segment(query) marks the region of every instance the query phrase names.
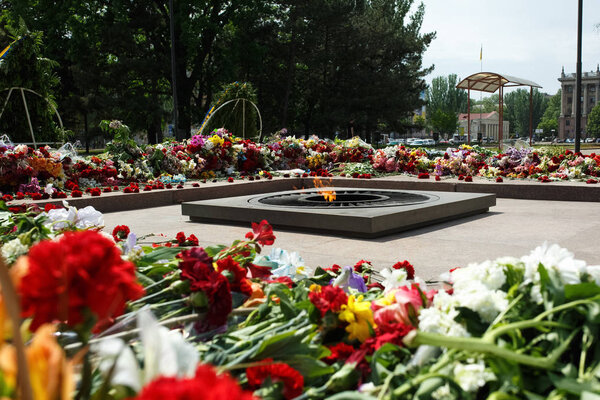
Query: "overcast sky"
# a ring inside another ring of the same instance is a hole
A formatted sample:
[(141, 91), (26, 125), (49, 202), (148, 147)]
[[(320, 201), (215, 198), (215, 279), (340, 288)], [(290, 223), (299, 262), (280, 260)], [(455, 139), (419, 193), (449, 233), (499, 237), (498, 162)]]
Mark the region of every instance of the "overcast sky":
[[(483, 71), (497, 72), (533, 81), (542, 86), (542, 91), (554, 95), (560, 87), (558, 80), (563, 65), (566, 73), (574, 73), (576, 68), (577, 22), (578, 0), (423, 0), (425, 11), (422, 32), (437, 32), (436, 37), (426, 52), (424, 58), (424, 66), (435, 65), (434, 71), (426, 78), (429, 84), (434, 77), (456, 73), (461, 79), (480, 71), (480, 47), (483, 46)], [(583, 0), (583, 10), (582, 71), (595, 71), (600, 59), (600, 29), (596, 27), (600, 22), (600, 0)], [(472, 92), (471, 97), (478, 98), (480, 92)]]

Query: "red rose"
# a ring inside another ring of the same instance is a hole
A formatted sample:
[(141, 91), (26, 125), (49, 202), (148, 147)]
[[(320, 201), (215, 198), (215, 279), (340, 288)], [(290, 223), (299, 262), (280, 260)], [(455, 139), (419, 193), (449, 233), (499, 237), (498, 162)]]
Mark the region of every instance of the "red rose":
[(499, 183), (503, 182), (503, 178), (500, 176), (499, 176), (496, 178), (496, 182)]
[(98, 326), (121, 314), (127, 301), (141, 297), (144, 292), (143, 288), (135, 282), (135, 264), (122, 260), (119, 248), (109, 239), (94, 231), (82, 231), (78, 232), (67, 232), (54, 241), (42, 241), (31, 248), (28, 257), (28, 270), (23, 278), (24, 284), (19, 288), (22, 302), (22, 316), (33, 317), (31, 329), (35, 331), (41, 324), (56, 321), (61, 321), (72, 327), (85, 322), (88, 309), (96, 317)]
[(309, 292), (309, 298), (310, 300), (316, 308), (320, 310), (322, 318), (328, 312), (326, 311), (336, 312), (340, 310), (342, 305), (347, 304), (348, 298), (345, 292), (340, 287), (328, 285), (321, 287), (320, 291)]
[(246, 234), (246, 238), (253, 240), (257, 242), (261, 245), (272, 245), (276, 238), (273, 234), (273, 230), (271, 225), (265, 220), (262, 220), (259, 224), (255, 223), (252, 223), (253, 232), (249, 232)]
[(221, 374), (217, 375), (216, 371), (211, 365), (200, 365), (197, 366), (195, 377), (179, 379), (175, 377), (160, 377), (146, 385), (134, 400), (186, 400), (196, 398), (200, 398), (214, 400), (228, 400), (232, 399), (247, 400), (258, 400), (251, 392), (242, 390), (237, 382), (228, 374)]
[(441, 181), (441, 177), (438, 175), (435, 176), (435, 181)]
[(472, 182), (473, 180), (472, 176), (469, 175), (464, 178), (465, 182)]
[(82, 197), (83, 193), (82, 191), (78, 190), (74, 190), (71, 192), (71, 196), (74, 198)]
[[(283, 397), (286, 399), (292, 399), (302, 394), (302, 390), (304, 385), (304, 378), (297, 370), (284, 363), (273, 363), (271, 364), (247, 368), (246, 373), (249, 387), (252, 389), (256, 389), (260, 388), (264, 381), (268, 378), (272, 383), (283, 382)], [(264, 362), (271, 362), (273, 359), (265, 359)]]

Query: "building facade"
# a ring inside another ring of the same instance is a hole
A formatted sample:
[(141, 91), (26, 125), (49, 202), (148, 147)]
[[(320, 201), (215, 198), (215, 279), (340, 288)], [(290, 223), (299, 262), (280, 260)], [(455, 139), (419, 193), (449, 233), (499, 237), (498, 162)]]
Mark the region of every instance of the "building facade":
[[(482, 133), (482, 138), (488, 138), (494, 141), (498, 141), (499, 123), (499, 113), (495, 111), (488, 113), (470, 113), (471, 125), (471, 141), (476, 141), (478, 137), (478, 133)], [(466, 113), (461, 113), (458, 118), (459, 120), (459, 135), (467, 135), (468, 131), (467, 119), (469, 115)], [(508, 140), (509, 134), (509, 121), (503, 119), (503, 138)]]
[[(562, 139), (575, 137), (575, 119), (576, 73), (564, 74), (564, 66), (559, 79), (561, 83), (561, 111), (558, 122), (558, 137)], [(596, 71), (582, 73), (581, 80), (582, 94), (580, 98), (581, 104), (581, 136), (585, 137), (587, 121), (587, 116), (598, 102), (598, 96), (600, 93), (600, 66), (597, 66)]]

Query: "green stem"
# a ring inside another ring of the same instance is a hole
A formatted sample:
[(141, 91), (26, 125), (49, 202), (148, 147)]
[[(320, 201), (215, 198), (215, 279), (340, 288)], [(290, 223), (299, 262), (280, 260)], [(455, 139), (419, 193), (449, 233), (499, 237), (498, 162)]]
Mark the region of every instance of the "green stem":
[(600, 299), (600, 295), (596, 296), (587, 299), (577, 300), (557, 306), (540, 314), (533, 319), (535, 320), (541, 320), (550, 315), (557, 312), (580, 305), (588, 303), (592, 303)]
[(483, 335), (482, 340), (492, 343), (499, 337), (507, 332), (514, 330), (530, 328), (552, 327), (563, 328), (570, 328), (570, 326), (556, 322), (552, 321), (541, 321), (535, 319), (531, 320), (520, 321), (500, 326), (488, 332)]
[(483, 339), (479, 338), (444, 336), (437, 334), (425, 332), (419, 332), (407, 340), (411, 346), (426, 344), (441, 347), (453, 348), (470, 352), (474, 352), (490, 354), (521, 364), (527, 365), (538, 368), (551, 370), (560, 356), (568, 347), (572, 339), (579, 330), (575, 330), (568, 338), (547, 357), (535, 357), (522, 354), (500, 347)]
[(92, 371), (90, 359), (90, 354), (87, 350), (83, 358), (82, 375), (80, 389), (78, 394), (75, 400), (88, 400), (90, 399), (92, 383)]

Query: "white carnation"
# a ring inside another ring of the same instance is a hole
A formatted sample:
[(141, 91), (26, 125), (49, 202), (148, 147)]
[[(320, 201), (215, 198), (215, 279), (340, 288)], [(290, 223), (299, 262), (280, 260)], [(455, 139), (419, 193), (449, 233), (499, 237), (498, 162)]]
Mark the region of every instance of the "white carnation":
[(467, 364), (457, 363), (455, 366), (453, 372), (455, 380), (464, 391), (471, 392), (475, 392), (489, 381), (495, 380), (496, 376), (490, 371), (486, 369), (483, 361), (480, 360), (476, 363)]
[(5, 260), (9, 262), (14, 260), (20, 256), (28, 252), (28, 247), (21, 242), (19, 238), (16, 238), (3, 245), (1, 250), (2, 256)]

